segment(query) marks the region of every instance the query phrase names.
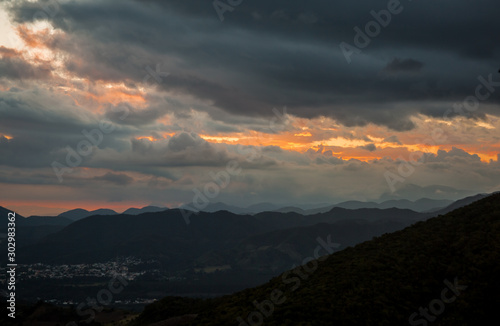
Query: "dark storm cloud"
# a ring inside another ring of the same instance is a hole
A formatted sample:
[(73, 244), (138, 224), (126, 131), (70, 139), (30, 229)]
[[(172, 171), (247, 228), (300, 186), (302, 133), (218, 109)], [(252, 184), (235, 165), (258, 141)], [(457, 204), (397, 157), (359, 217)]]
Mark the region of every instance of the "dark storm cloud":
[[(166, 63), (164, 70), (172, 73), (157, 86), (161, 89), (191, 94), (233, 114), (251, 116), (270, 116), (272, 107), (288, 106), (290, 114), (310, 118), (323, 115), (335, 118), (347, 126), (360, 126), (373, 123), (401, 131), (412, 129), (411, 116), (418, 113), (439, 117), (455, 102), (473, 94), (479, 74), (485, 76), (497, 70), (500, 47), (494, 36), (500, 25), (497, 15), (500, 4), (494, 0), (462, 1), (443, 0), (437, 6), (434, 1), (402, 2), (403, 12), (393, 16), (389, 25), (348, 65), (339, 47), (340, 42), (353, 43), (355, 25), (361, 28), (372, 19), (371, 10), (377, 11), (387, 8), (387, 1), (328, 2), (324, 1), (246, 1), (225, 14), (225, 22), (220, 22), (211, 1), (173, 1), (94, 1), (61, 3), (58, 13), (51, 18), (54, 25), (64, 30), (69, 36), (51, 39), (49, 46), (65, 51), (73, 57), (67, 61), (67, 68), (91, 79), (109, 80), (141, 83), (145, 75), (145, 66)], [(16, 2), (11, 11), (18, 21), (31, 21), (35, 12), (40, 8), (36, 3)], [(380, 72), (388, 68), (400, 71), (417, 71), (421, 62), (425, 62), (425, 71), (421, 69), (418, 75), (403, 75), (395, 79), (380, 79)], [(498, 109), (492, 106), (483, 108), (483, 113), (499, 114)], [(412, 58), (393, 62), (387, 66), (388, 58)], [(488, 101), (498, 104), (499, 96), (492, 96)]]
[(13, 138), (9, 140), (5, 138), (0, 140), (0, 165), (28, 167), (48, 166), (52, 160), (52, 154), (55, 149), (65, 147), (71, 139), (76, 139), (74, 130), (75, 126), (84, 127), (76, 115), (66, 114), (62, 111), (44, 110), (45, 106), (52, 107), (53, 103), (44, 99), (43, 92), (36, 90), (26, 92), (12, 91), (4, 92), (0, 100), (0, 130)]
[[(55, 160), (64, 162), (69, 147), (76, 151), (78, 143), (87, 139), (84, 133), (89, 133), (93, 130), (100, 130), (101, 118), (75, 105), (71, 98), (62, 98), (55, 96), (51, 91), (33, 88), (29, 90), (11, 89), (7, 92), (3, 92), (0, 98), (0, 131), (13, 138), (9, 140), (4, 137), (0, 139), (0, 165), (27, 167), (47, 167)], [(130, 147), (129, 137), (133, 130), (127, 127), (117, 126), (111, 134), (103, 135), (102, 140), (97, 146), (103, 148), (111, 147), (117, 150), (122, 150)]]
[(0, 78), (19, 79), (43, 79), (48, 78), (51, 74), (51, 69), (50, 65), (33, 65), (21, 58), (17, 57), (9, 57), (5, 56), (0, 59)]
[(470, 154), (459, 148), (454, 147), (449, 151), (447, 152), (443, 150), (438, 150), (437, 155), (431, 155), (431, 158), (428, 158), (429, 162), (455, 162), (460, 159), (465, 160), (474, 161), (478, 164), (481, 160), (477, 154)]
[(223, 167), (232, 159), (237, 159), (243, 162), (243, 157), (238, 158), (234, 153), (230, 153), (224, 145), (213, 144), (206, 141), (194, 133), (181, 132), (172, 137), (160, 141), (152, 142), (146, 139), (131, 139), (131, 153), (120, 154), (116, 156), (106, 154), (106, 158), (98, 156), (95, 161), (104, 160), (109, 160), (104, 166), (109, 165), (110, 167), (126, 158), (126, 164), (138, 167), (177, 167), (200, 166)]
[[(3, 92), (0, 98), (0, 165), (11, 167), (36, 168), (50, 168), (55, 161), (67, 167), (68, 155), (75, 156), (82, 151), (80, 145), (86, 142), (94, 145), (87, 155), (80, 154), (81, 160), (77, 167), (103, 168), (118, 171), (131, 171), (174, 179), (179, 178), (166, 169), (170, 167), (198, 166), (217, 167), (224, 167), (230, 159), (235, 159), (240, 162), (245, 162), (244, 156), (229, 150), (223, 145), (209, 143), (194, 133), (178, 132), (175, 136), (165, 139), (148, 126), (150, 134), (161, 140), (154, 142), (134, 138), (144, 135), (145, 131), (136, 127), (150, 123), (157, 117), (165, 115), (162, 107), (149, 107), (139, 110), (126, 103), (111, 107), (102, 116), (75, 105), (70, 97), (57, 97), (52, 91), (40, 89), (21, 90), (12, 88), (9, 92)], [(115, 175), (104, 175), (93, 181), (128, 182), (124, 177), (115, 178)], [(108, 118), (115, 121), (112, 132), (104, 132), (100, 124)], [(267, 159), (255, 162), (254, 166), (273, 165), (275, 161)], [(216, 124), (219, 129), (224, 129), (223, 125)], [(10, 140), (1, 134), (9, 136)]]
[(376, 144), (375, 146), (372, 142), (371, 144), (363, 145), (365, 146), (361, 146), (358, 148), (364, 149), (371, 152), (375, 151), (377, 149)]
[(116, 123), (136, 126), (140, 126), (148, 124), (155, 122), (158, 118), (162, 117), (168, 113), (168, 111), (162, 108), (158, 107), (150, 107), (143, 109), (137, 109), (123, 102), (122, 104), (115, 106), (110, 107), (106, 112), (105, 115), (106, 118)]
[(19, 136), (9, 140), (5, 137), (0, 138), (0, 165), (12, 166), (15, 167), (32, 167), (49, 166), (53, 159), (52, 151), (59, 146), (61, 147), (65, 145), (58, 137), (40, 134), (34, 137)]
[(391, 73), (400, 72), (416, 72), (420, 71), (423, 66), (423, 63), (419, 61), (412, 59), (404, 59), (402, 60), (398, 58), (396, 58), (388, 64), (383, 70)]

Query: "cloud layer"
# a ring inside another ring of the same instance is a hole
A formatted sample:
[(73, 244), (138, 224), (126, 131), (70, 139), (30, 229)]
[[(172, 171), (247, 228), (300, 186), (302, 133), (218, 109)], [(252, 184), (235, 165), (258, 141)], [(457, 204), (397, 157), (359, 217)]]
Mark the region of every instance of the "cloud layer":
[[(216, 198), (242, 205), (260, 201), (293, 202), (328, 202), (346, 199), (378, 199), (386, 193), (398, 197), (397, 190), (414, 183), (420, 187), (440, 185), (472, 192), (495, 191), (500, 184), (498, 158), (500, 101), (499, 48), (495, 32), (500, 29), (497, 13), (500, 5), (493, 0), (461, 1), (401, 1), (399, 13), (387, 16), (390, 1), (327, 2), (323, 1), (246, 1), (223, 13), (223, 22), (210, 1), (48, 1), (4, 1), (1, 11), (9, 16), (3, 35), (11, 35), (0, 46), (0, 183), (11, 190), (1, 204), (35, 202), (41, 206), (51, 201), (67, 206), (79, 201), (99, 205), (122, 202), (124, 207), (134, 201), (174, 205), (190, 201), (195, 190), (212, 181), (210, 175), (225, 170), (229, 161), (243, 169)], [(343, 42), (357, 48), (348, 61), (339, 44)], [(386, 178), (388, 171), (400, 177), (392, 188)], [(415, 168), (412, 173), (399, 173), (404, 162)], [(376, 35), (366, 27), (379, 21)], [(411, 160), (418, 156), (423, 160), (417, 164)], [(359, 47), (360, 40), (370, 44)], [(447, 197), (459, 196), (451, 191)]]

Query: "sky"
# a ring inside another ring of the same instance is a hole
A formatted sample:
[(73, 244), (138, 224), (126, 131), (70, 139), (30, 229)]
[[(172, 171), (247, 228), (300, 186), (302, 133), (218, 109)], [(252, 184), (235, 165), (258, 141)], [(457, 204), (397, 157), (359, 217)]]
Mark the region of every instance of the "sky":
[(96, 209), (104, 207), (122, 211), (129, 207), (158, 206), (176, 207), (185, 204), (201, 210), (210, 201), (246, 206), (264, 201), (286, 205), (334, 203), (346, 200), (380, 201), (390, 199), (456, 199), (472, 194), (500, 191), (500, 44), (498, 40), (500, 3), (492, 0), (391, 1), (243, 1), (197, 1), (63, 0), (31, 1), (0, 1), (0, 204), (25, 215), (53, 215), (72, 208)]

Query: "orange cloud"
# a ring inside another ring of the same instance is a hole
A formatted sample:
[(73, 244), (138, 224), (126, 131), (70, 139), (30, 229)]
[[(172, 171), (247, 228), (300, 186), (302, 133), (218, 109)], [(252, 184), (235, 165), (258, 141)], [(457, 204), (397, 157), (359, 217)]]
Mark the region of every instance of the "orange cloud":
[(137, 91), (133, 92), (118, 86), (119, 87), (113, 87), (109, 91), (105, 91), (104, 94), (96, 96), (89, 93), (89, 96), (94, 96), (92, 97), (101, 103), (110, 103), (116, 105), (123, 102), (127, 102), (133, 104), (145, 104), (146, 100), (143, 94)]
[(304, 132), (300, 133), (294, 134), (295, 137), (310, 137), (313, 135), (309, 132)]
[(24, 25), (19, 25), (16, 30), (18, 35), (24, 42), (28, 46), (32, 48), (38, 48), (46, 46), (42, 39), (46, 39), (50, 33), (48, 28), (37, 31), (33, 31)]
[(151, 136), (142, 136), (140, 137), (136, 137), (137, 140), (141, 140), (145, 139), (150, 141), (152, 142), (160, 140)]
[[(281, 132), (273, 133), (265, 133), (253, 131), (219, 134), (202, 134), (201, 137), (210, 142), (218, 143), (250, 145), (257, 146), (278, 146), (282, 149), (296, 151), (303, 153), (311, 149), (323, 153), (332, 150), (332, 155), (346, 159), (357, 159), (366, 162), (387, 157), (395, 159), (408, 157), (411, 152), (424, 152), (437, 154), (439, 149), (449, 151), (454, 146), (465, 150), (472, 155), (477, 154), (484, 163), (496, 159), (500, 150), (499, 146), (477, 144), (478, 139), (472, 144), (466, 144), (459, 142), (451, 141), (450, 137), (444, 135), (452, 132), (445, 130), (442, 135), (446, 143), (434, 143), (431, 138), (432, 132), (437, 127), (433, 126), (429, 129), (429, 123), (447, 128), (447, 124), (443, 126), (437, 119), (432, 119), (425, 124), (418, 124), (418, 127), (410, 132), (395, 132), (384, 127), (372, 125), (349, 128), (337, 125), (334, 120), (327, 118), (307, 119), (290, 117), (290, 122)], [(376, 146), (376, 150), (372, 151), (362, 148), (370, 143)], [(480, 123), (480, 127), (490, 131), (492, 124)], [(389, 140), (384, 140), (396, 136), (400, 143)]]

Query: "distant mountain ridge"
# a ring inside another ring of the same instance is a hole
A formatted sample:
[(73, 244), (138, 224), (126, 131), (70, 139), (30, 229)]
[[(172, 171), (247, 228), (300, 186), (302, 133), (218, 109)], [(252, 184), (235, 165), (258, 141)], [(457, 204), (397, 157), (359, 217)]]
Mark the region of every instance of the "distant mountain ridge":
[[(235, 214), (254, 214), (266, 211), (273, 211), (279, 208), (277, 205), (269, 203), (259, 203), (251, 205), (247, 207), (242, 207), (231, 205), (221, 202), (216, 202), (214, 203), (210, 203), (201, 209), (201, 211), (206, 212), (228, 211)], [(194, 211), (199, 211), (189, 204), (187, 204), (182, 206), (179, 208)]]
[(78, 209), (73, 209), (62, 213), (57, 216), (60, 217), (65, 217), (75, 221), (91, 216), (96, 215), (114, 215), (119, 214), (115, 211), (110, 209), (99, 209), (92, 211), (84, 210), (86, 209), (76, 208)]
[(369, 325), (434, 325), (438, 326), (487, 325), (497, 318), (500, 301), (500, 283), (497, 278), (500, 273), (500, 194), (494, 194), (448, 213), (411, 226), (403, 230), (391, 233), (335, 253), (320, 261), (314, 261), (290, 270), (262, 285), (227, 296), (208, 300), (198, 300), (167, 297), (146, 307), (144, 311), (131, 325), (166, 325), (178, 316), (191, 316), (188, 325), (277, 325), (339, 325), (346, 326)]
[(315, 209), (304, 210), (304, 214), (308, 215), (325, 212), (335, 207), (350, 209), (373, 208), (385, 209), (390, 208), (409, 209), (418, 212), (425, 212), (439, 209), (449, 205), (454, 202), (451, 200), (438, 200), (426, 198), (422, 198), (415, 201), (405, 200), (407, 199), (389, 200), (379, 203), (373, 202), (351, 201), (346, 201), (333, 205)]
[[(391, 206), (412, 207), (416, 205), (422, 209), (447, 204), (448, 200), (433, 200), (424, 198), (414, 202), (406, 200), (392, 200), (380, 203), (370, 202), (349, 201), (317, 209), (304, 210), (292, 207), (281, 209), (277, 211), (253, 212), (252, 215), (264, 225), (268, 225), (261, 232), (267, 232), (280, 229), (309, 226), (318, 223), (335, 223), (343, 219), (357, 219), (374, 221), (381, 218), (394, 221), (399, 216), (406, 216), (406, 221), (399, 220), (400, 228), (421, 219), (445, 213), (468, 204), (485, 197), (486, 193), (473, 196), (467, 197), (447, 205), (443, 208), (417, 213), (413, 211), (402, 211), (386, 208)], [(56, 217), (32, 216), (25, 218), (18, 215), (17, 226), (25, 228), (23, 233), (19, 233), (20, 245), (33, 243), (50, 234), (54, 234), (70, 224), (88, 217), (98, 215), (103, 217), (133, 215), (167, 212), (168, 208), (152, 206), (140, 208), (130, 208), (121, 214), (109, 209), (100, 209), (92, 211), (81, 209), (76, 209), (63, 213)], [(227, 211), (232, 208), (239, 208), (221, 203), (216, 203), (211, 206), (214, 211)], [(277, 206), (269, 203), (264, 203), (250, 206), (246, 209), (256, 210), (274, 208)], [(0, 214), (6, 217), (9, 210), (0, 207)], [(5, 232), (6, 228), (0, 226), (0, 233)], [(367, 206), (371, 208), (358, 208)]]
[[(451, 200), (439, 200), (426, 198), (422, 198), (415, 201), (403, 199), (397, 199), (387, 200), (379, 203), (375, 202), (367, 202), (351, 200), (329, 205), (322, 204), (310, 205), (301, 205), (301, 207), (289, 206), (281, 206), (271, 203), (259, 203), (244, 207), (226, 204), (222, 202), (209, 203), (202, 211), (207, 212), (228, 211), (237, 214), (256, 214), (268, 211), (272, 211), (285, 213), (290, 212), (295, 212), (304, 215), (310, 215), (327, 212), (336, 207), (349, 209), (372, 208), (378, 208), (382, 209), (391, 208), (410, 209), (417, 212), (433, 212), (445, 208), (455, 202)], [(72, 221), (76, 221), (90, 216), (97, 215), (107, 216), (108, 215), (117, 215), (119, 213), (111, 209), (102, 208), (90, 211), (82, 208), (75, 208), (59, 214), (57, 217), (64, 217)], [(169, 207), (147, 206), (142, 208), (129, 208), (120, 214), (137, 215), (146, 213), (166, 211)], [(193, 206), (187, 205), (182, 205), (180, 209), (194, 210)], [(309, 208), (312, 206), (316, 206), (316, 208)], [(34, 214), (32, 217), (39, 217)], [(483, 197), (477, 197), (478, 199)]]
[(147, 207), (139, 208), (130, 208), (124, 211), (122, 214), (133, 215), (137, 215), (145, 213), (151, 213), (164, 211), (170, 209), (166, 207), (149, 206), (145, 206)]
[[(379, 203), (375, 202), (347, 201), (336, 204), (322, 206), (315, 208), (308, 208), (293, 206), (289, 206), (281, 207), (275, 204), (269, 203), (260, 203), (244, 207), (239, 207), (234, 205), (230, 205), (220, 202), (210, 203), (201, 210), (207, 212), (228, 211), (237, 214), (256, 214), (268, 211), (272, 211), (285, 213), (290, 212), (295, 212), (304, 215), (310, 215), (327, 212), (336, 207), (351, 209), (374, 208), (384, 209), (391, 208), (410, 209), (419, 212), (424, 212), (441, 209), (453, 203), (453, 200), (438, 200), (426, 198), (422, 198), (418, 200), (412, 201), (403, 199), (395, 200), (389, 200)], [(194, 209), (189, 205), (188, 204), (180, 207), (189, 210)]]
[[(102, 208), (97, 210), (89, 211), (85, 209), (77, 208), (78, 209), (73, 209), (62, 213), (57, 216), (61, 217), (65, 217), (75, 221), (91, 216), (98, 215), (106, 216), (111, 215), (119, 215), (116, 211), (109, 209)], [(130, 208), (124, 211), (122, 214), (133, 215), (137, 215), (145, 213), (158, 212), (163, 211), (169, 209), (165, 207), (147, 206), (142, 208)]]

